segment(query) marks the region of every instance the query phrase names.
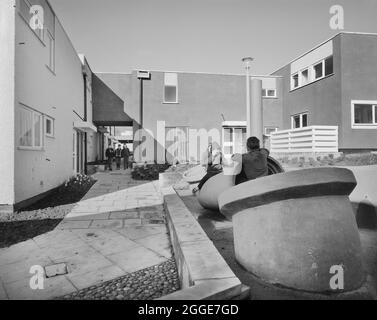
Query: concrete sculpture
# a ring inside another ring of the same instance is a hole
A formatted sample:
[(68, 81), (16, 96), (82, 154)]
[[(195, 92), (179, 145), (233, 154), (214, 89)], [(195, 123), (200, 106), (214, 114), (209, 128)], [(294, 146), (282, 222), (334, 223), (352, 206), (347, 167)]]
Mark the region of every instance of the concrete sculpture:
[[(236, 259), (243, 267), (264, 282), (306, 292), (319, 293), (337, 293), (354, 291), (361, 288), (365, 280), (362, 265), (360, 240), (356, 222), (348, 196), (356, 186), (356, 181), (352, 172), (346, 169), (336, 168), (318, 168), (290, 172), (261, 178), (228, 189), (219, 196), (220, 212), (233, 221), (234, 242)], [(344, 288), (335, 290), (331, 287), (331, 270), (336, 265), (344, 271)]]
[[(240, 167), (234, 163), (236, 165), (233, 167), (224, 167), (224, 172), (213, 177), (206, 182), (202, 188), (198, 195), (198, 201), (204, 208), (212, 210), (219, 210), (218, 198), (221, 193), (235, 185), (235, 180), (236, 174), (240, 173)], [(270, 175), (283, 172), (283, 170), (279, 163), (272, 157), (268, 157), (268, 166)], [(197, 174), (201, 170), (196, 169), (193, 176), (191, 180), (200, 178)], [(206, 172), (202, 171), (203, 173), (202, 178)], [(187, 177), (190, 175), (186, 175)], [(198, 180), (199, 182), (201, 178)]]

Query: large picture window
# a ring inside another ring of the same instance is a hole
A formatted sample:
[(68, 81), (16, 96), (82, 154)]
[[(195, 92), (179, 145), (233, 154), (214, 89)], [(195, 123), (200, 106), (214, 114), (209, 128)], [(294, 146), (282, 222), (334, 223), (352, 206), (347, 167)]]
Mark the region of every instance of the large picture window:
[(19, 108), (18, 126), (19, 130), (19, 147), (23, 148), (32, 149), (42, 149), (43, 138), (42, 133), (43, 127), (42, 114), (35, 111), (25, 106), (21, 105)]
[(368, 129), (372, 128), (373, 129), (377, 129), (377, 101), (367, 101), (353, 100), (351, 104), (352, 124), (352, 128)]

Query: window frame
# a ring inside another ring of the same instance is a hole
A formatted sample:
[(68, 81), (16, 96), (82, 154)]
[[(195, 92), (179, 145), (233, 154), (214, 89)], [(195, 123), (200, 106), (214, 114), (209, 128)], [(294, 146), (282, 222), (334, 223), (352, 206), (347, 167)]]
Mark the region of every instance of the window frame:
[[(313, 72), (313, 79), (314, 77), (313, 81), (316, 81), (321, 79), (324, 78), (325, 72), (325, 64), (324, 60), (322, 60), (318, 62), (314, 64), (313, 64), (312, 68)], [(315, 67), (321, 64), (321, 68), (322, 74), (320, 77), (316, 77), (316, 72)]]
[(279, 128), (277, 127), (267, 126), (265, 127), (264, 128), (264, 135), (268, 137), (271, 137), (271, 133), (268, 134), (267, 131), (267, 129), (274, 129), (273, 133), (274, 132), (277, 132)]
[[(48, 58), (48, 62), (46, 65), (49, 70), (52, 71), (53, 74), (55, 74), (55, 70), (56, 62), (55, 58), (56, 54), (55, 49), (55, 39), (53, 35), (51, 34), (49, 30), (48, 29), (46, 33), (47, 35), (48, 41), (49, 43), (44, 45), (49, 49)], [(51, 52), (52, 49), (52, 54)], [(52, 62), (52, 66), (51, 64)]]
[[(304, 86), (310, 83), (311, 81), (311, 77), (310, 68), (309, 67), (302, 69), (299, 73), (299, 86)], [(304, 80), (305, 78), (303, 74), (304, 74), (305, 71), (307, 74), (306, 81), (304, 84)]]
[[(235, 154), (236, 148), (237, 147), (236, 142), (236, 136), (235, 131), (237, 130), (241, 130), (242, 134), (245, 133), (245, 139), (247, 140), (246, 132), (247, 130), (246, 126), (240, 125), (227, 125), (222, 127), (222, 151), (225, 158), (229, 158), (233, 155)], [(231, 132), (231, 141), (225, 141), (225, 132), (228, 128)], [(225, 152), (225, 148), (231, 148), (232, 152), (233, 153), (227, 153)], [(244, 144), (246, 144), (246, 141), (243, 141)]]
[[(377, 123), (376, 119), (377, 115), (377, 100), (351, 100), (351, 128), (354, 129), (377, 129)], [(371, 105), (372, 107), (372, 123), (355, 123), (355, 105), (364, 105)]]
[[(265, 98), (276, 98), (277, 96), (277, 90), (273, 88), (266, 88), (262, 89), (262, 97)], [(274, 93), (274, 95), (268, 95), (269, 90), (270, 91), (273, 91)]]
[[(55, 136), (55, 119), (49, 116), (45, 115), (44, 116), (44, 132), (46, 136), (50, 138), (54, 138)], [(48, 133), (47, 130), (47, 121), (50, 121), (51, 123), (51, 129), (52, 133)]]
[[(18, 149), (23, 150), (38, 151), (42, 151), (44, 148), (44, 125), (43, 114), (21, 103), (20, 102), (19, 107), (19, 108), (23, 109), (29, 112), (31, 112), (32, 118), (32, 124), (31, 128), (32, 136), (31, 135), (32, 146), (25, 146), (21, 145), (21, 137), (20, 126), (18, 129), (18, 141), (17, 145)], [(40, 122), (40, 129), (39, 127), (40, 135), (40, 146), (36, 146), (35, 141), (35, 122), (34, 124), (35, 115), (39, 116), (41, 121)], [(21, 115), (19, 111), (17, 121), (19, 122)]]
[[(165, 72), (164, 75), (163, 96), (163, 104), (179, 104), (179, 84), (178, 73), (172, 72)], [(174, 87), (174, 86), (166, 84), (166, 74), (175, 74), (176, 76), (176, 82), (175, 86), (176, 92), (176, 100), (174, 101), (166, 101), (166, 87)]]
[[(291, 128), (292, 130), (296, 129), (300, 129), (308, 127), (309, 125), (308, 121), (309, 117), (309, 112), (302, 112), (297, 114), (291, 115)], [(296, 117), (299, 116), (299, 127), (297, 128), (294, 127), (294, 118)], [(307, 121), (306, 119), (307, 125), (305, 126), (303, 126), (303, 116), (306, 115), (307, 117)]]
[[(292, 90), (296, 89), (300, 87), (300, 80), (299, 73), (297, 72), (291, 75), (291, 90)], [(295, 86), (295, 78), (297, 75), (297, 86)]]
[[(293, 91), (297, 89), (313, 83), (322, 79), (332, 76), (334, 73), (334, 65), (333, 63), (332, 71), (333, 72), (326, 75), (326, 71), (325, 64), (327, 59), (332, 58), (333, 60), (333, 55), (330, 55), (306, 67), (299, 70), (291, 75), (291, 90), (289, 91)], [(318, 64), (322, 64), (322, 76), (317, 78), (315, 78), (315, 66), (320, 65)], [(308, 82), (304, 83), (303, 84), (302, 78), (303, 80), (302, 73), (306, 70), (308, 70)], [(294, 87), (294, 79), (293, 79), (297, 74), (298, 76), (298, 85)]]
[[(20, 4), (22, 1), (28, 8), (28, 10), (29, 16), (27, 17), (24, 16), (21, 10), (21, 7), (18, 10), (18, 12), (20, 16), (28, 26), (29, 28), (36, 36), (41, 42), (44, 46), (45, 44), (44, 40), (45, 36), (45, 28), (41, 29), (38, 29), (34, 30), (30, 25), (30, 17), (31, 19), (30, 13), (30, 9), (32, 6), (32, 5), (29, 0), (20, 0)], [(37, 30), (39, 30), (40, 34), (39, 34)], [(19, 5), (21, 6), (21, 4)]]

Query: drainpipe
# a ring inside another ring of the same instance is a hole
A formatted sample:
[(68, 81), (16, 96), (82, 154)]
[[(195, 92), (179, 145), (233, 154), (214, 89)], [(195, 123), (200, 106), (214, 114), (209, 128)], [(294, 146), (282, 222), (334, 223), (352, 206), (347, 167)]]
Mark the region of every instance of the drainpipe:
[[(84, 84), (84, 120), (86, 123), (87, 119), (87, 76), (84, 72), (83, 76)], [(86, 174), (88, 173), (87, 168), (87, 134), (85, 131), (84, 136), (84, 145), (85, 143), (84, 152), (84, 173)]]
[(143, 80), (144, 79), (140, 78), (140, 96), (139, 117), (139, 134), (138, 138), (139, 154), (139, 159), (137, 160), (141, 161), (142, 157), (142, 149), (140, 148), (140, 144), (142, 143), (141, 139), (142, 137), (143, 119)]

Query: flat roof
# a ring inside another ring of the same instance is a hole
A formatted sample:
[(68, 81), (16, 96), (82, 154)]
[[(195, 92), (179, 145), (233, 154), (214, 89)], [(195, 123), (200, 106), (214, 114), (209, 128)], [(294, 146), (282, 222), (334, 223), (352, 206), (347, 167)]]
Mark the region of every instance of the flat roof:
[(341, 31), (332, 36), (326, 40), (315, 46), (309, 50), (300, 55), (289, 62), (278, 68), (272, 72), (270, 73), (272, 74), (278, 71), (284, 67), (290, 64), (299, 59), (307, 54), (335, 38), (337, 36), (343, 34), (347, 34), (364, 35), (377, 36), (377, 33), (373, 33), (355, 32), (351, 32)]

